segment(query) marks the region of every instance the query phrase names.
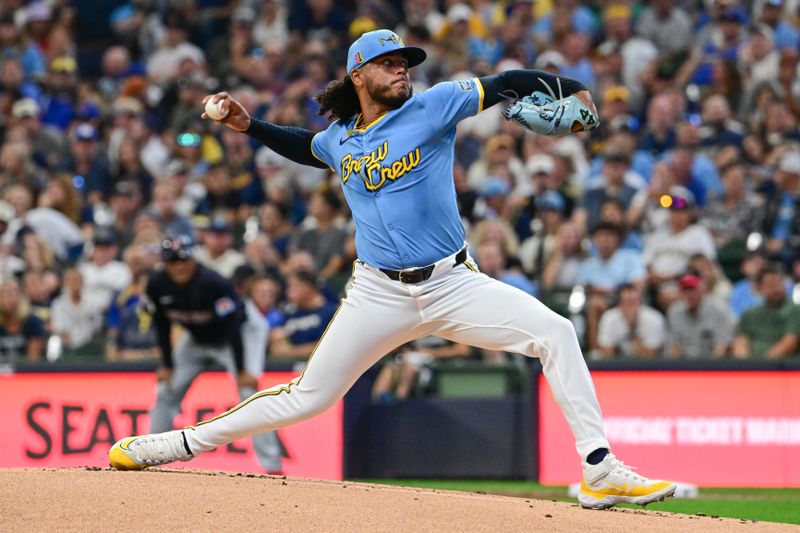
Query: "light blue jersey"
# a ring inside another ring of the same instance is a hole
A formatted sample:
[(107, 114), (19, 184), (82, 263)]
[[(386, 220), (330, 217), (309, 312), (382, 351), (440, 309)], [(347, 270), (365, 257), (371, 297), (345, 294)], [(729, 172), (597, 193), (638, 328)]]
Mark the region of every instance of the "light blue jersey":
[(315, 156), (339, 174), (356, 226), (356, 247), (360, 260), (383, 269), (402, 269), (426, 266), (458, 251), (464, 244), (464, 231), (458, 211), (452, 174), (454, 159), (455, 127), (460, 120), (479, 113), (483, 107), (483, 87), (476, 79), (444, 82), (413, 96), (399, 108), (388, 112), (369, 124), (362, 127), (360, 115), (347, 122), (337, 121), (313, 137), (312, 150)]

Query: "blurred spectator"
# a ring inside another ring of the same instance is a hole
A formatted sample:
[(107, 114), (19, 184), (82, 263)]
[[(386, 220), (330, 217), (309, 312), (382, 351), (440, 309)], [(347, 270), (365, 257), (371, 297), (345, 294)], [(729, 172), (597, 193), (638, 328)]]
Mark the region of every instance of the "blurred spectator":
[(527, 180), (524, 165), (515, 152), (515, 143), (513, 137), (507, 134), (501, 134), (490, 138), (486, 142), (482, 156), (469, 167), (467, 174), (467, 180), (470, 186), (477, 191), (483, 190), (491, 176), (498, 176), (505, 179), (510, 189), (515, 186), (524, 185)]
[[(80, 117), (81, 113), (78, 90), (79, 82), (77, 72), (77, 63), (72, 56), (54, 57), (50, 62), (47, 76), (44, 84), (47, 90), (41, 98), (42, 108), (42, 122), (66, 131), (72, 121)], [(90, 108), (91, 104), (84, 106)]]
[[(701, 254), (712, 259), (716, 257), (713, 239), (707, 229), (694, 222), (696, 207), (693, 195), (684, 187), (672, 187), (669, 196), (664, 196), (660, 199), (662, 207), (669, 210), (669, 227), (654, 233), (646, 238), (642, 259), (647, 267), (649, 284), (659, 291), (673, 291), (668, 282), (676, 280), (686, 269), (692, 255)], [(675, 295), (661, 294), (662, 304), (668, 306)]]
[(663, 316), (657, 310), (641, 304), (641, 290), (632, 284), (626, 283), (619, 286), (616, 292), (617, 296), (617, 305), (603, 313), (599, 323), (597, 339), (598, 351), (606, 358), (631, 358), (635, 357), (652, 358), (660, 356), (663, 352), (667, 337), (666, 322)]
[(10, 245), (22, 245), (22, 236), (32, 231), (36, 235), (47, 238), (47, 248), (60, 260), (74, 259), (81, 253), (83, 245), (83, 237), (78, 226), (63, 213), (52, 208), (43, 206), (32, 209), (33, 195), (29, 188), (21, 185), (15, 185), (7, 189), (4, 196), (7, 201), (13, 206), (16, 216), (9, 224), (1, 239), (3, 244)]
[(164, 24), (165, 30), (163, 38), (159, 44), (159, 50), (152, 54), (147, 62), (146, 69), (148, 77), (156, 83), (161, 84), (177, 78), (179, 71), (184, 68), (183, 63), (189, 62), (197, 66), (205, 65), (205, 57), (202, 50), (188, 41), (188, 22), (176, 11), (170, 11), (164, 17)]
[(102, 57), (102, 75), (97, 83), (99, 89), (107, 101), (114, 101), (120, 95), (127, 77), (133, 73), (134, 66), (132, 62), (131, 54), (127, 48), (120, 45), (107, 48)]
[(112, 175), (112, 179), (115, 185), (122, 182), (131, 183), (138, 191), (143, 196), (149, 199), (154, 179), (141, 162), (140, 155), (142, 148), (140, 141), (131, 136), (127, 136), (121, 139), (118, 149), (117, 158), (116, 162), (117, 166), (116, 170)]
[(670, 355), (675, 358), (724, 358), (733, 338), (733, 321), (726, 307), (719, 300), (707, 296), (705, 284), (701, 278), (694, 274), (687, 274), (680, 279), (679, 284), (681, 298), (670, 305), (667, 315), (670, 333)]
[(556, 234), (554, 248), (546, 263), (542, 277), (542, 288), (546, 290), (557, 289), (571, 289), (577, 282), (582, 262), (586, 255), (581, 247), (581, 234), (579, 229), (575, 224), (565, 223), (560, 226)]
[(29, 149), (27, 145), (22, 143), (5, 143), (0, 150), (0, 168), (3, 172), (0, 175), (0, 185), (7, 187), (15, 184), (24, 185), (32, 188), (37, 192), (43, 189), (46, 182), (46, 176), (37, 166), (31, 158), (29, 153)]
[(675, 5), (672, 0), (651, 0), (648, 7), (644, 9), (638, 20), (637, 30), (640, 35), (652, 42), (662, 54), (674, 54), (688, 51), (691, 43), (692, 20), (680, 5)]
[(252, 285), (250, 291), (250, 296), (259, 313), (263, 316), (270, 328), (276, 327), (284, 321), (284, 317), (282, 312), (278, 308), (279, 299), (281, 291), (280, 285), (275, 279), (265, 276), (255, 275), (252, 280)]
[(774, 37), (775, 45), (780, 49), (790, 48), (796, 49), (800, 40), (800, 33), (785, 15), (785, 4), (792, 4), (792, 1), (776, 0), (766, 0), (761, 3), (761, 11), (760, 22), (772, 29)]
[(136, 182), (126, 181), (119, 181), (114, 186), (110, 194), (108, 205), (110, 212), (113, 217), (112, 227), (117, 237), (119, 247), (123, 249), (129, 245), (135, 238), (135, 217), (142, 205), (142, 195)]
[(706, 148), (718, 148), (728, 145), (740, 146), (743, 141), (745, 131), (742, 124), (732, 119), (732, 112), (726, 99), (720, 95), (713, 95), (703, 101), (702, 124), (699, 131), (701, 145)]
[(596, 79), (593, 64), (587, 56), (589, 49), (589, 39), (587, 35), (582, 33), (574, 32), (567, 35), (564, 40), (560, 50), (563, 55), (565, 62), (560, 70), (560, 74), (579, 81), (591, 91), (595, 89)]
[(65, 216), (74, 224), (80, 224), (82, 221), (82, 205), (80, 194), (75, 188), (70, 175), (62, 173), (50, 179), (45, 190), (39, 195), (38, 202), (38, 208), (49, 208), (59, 212)]
[(491, 219), (505, 218), (510, 209), (511, 203), (509, 199), (510, 188), (506, 180), (502, 178), (494, 176), (487, 176), (475, 206), (475, 210), (474, 214), (479, 218), (484, 219)]
[[(724, 196), (711, 201), (704, 211), (701, 223), (710, 230), (718, 250), (728, 247), (743, 247), (748, 235), (761, 226), (762, 202), (757, 195), (747, 189), (746, 176), (746, 170), (743, 164), (734, 163), (721, 171), (725, 192)], [(742, 260), (741, 255), (735, 259)]]
[(301, 39), (310, 40), (319, 39), (323, 40), (330, 39), (336, 43), (343, 43), (343, 36), (347, 29), (347, 22), (344, 11), (336, 8), (331, 0), (300, 0), (292, 4), (289, 14), (288, 25), (292, 39)]
[[(633, 250), (641, 252), (643, 248), (643, 242), (638, 232), (634, 230), (630, 230), (627, 225), (625, 206), (617, 198), (612, 198), (607, 200), (602, 204), (598, 223), (608, 223), (618, 227), (620, 232), (620, 249)], [(591, 250), (594, 255), (596, 250)]]
[[(745, 87), (744, 85), (747, 80), (744, 79), (738, 65), (732, 61), (727, 59), (720, 59), (714, 62), (712, 72), (712, 84), (709, 90), (714, 96), (722, 97), (725, 101), (732, 112), (741, 114), (743, 108), (747, 103), (749, 95), (745, 93)], [(689, 120), (696, 121), (695, 117), (692, 115)]]
[(42, 321), (45, 331), (49, 331), (51, 318), (51, 307), (54, 295), (59, 288), (59, 281), (56, 273), (30, 269), (23, 273), (21, 287), (23, 294), (27, 296), (30, 304), (30, 309), (31, 313)]
[(242, 210), (243, 204), (239, 191), (234, 189), (228, 168), (220, 163), (216, 163), (208, 169), (203, 180), (206, 190), (205, 197), (197, 203), (196, 214), (226, 218), (229, 223), (242, 219), (242, 216), (247, 214), (246, 210)]
[(500, 244), (495, 241), (486, 241), (479, 246), (476, 252), (476, 260), (480, 268), (483, 273), (502, 282), (515, 287), (531, 295), (535, 295), (537, 291), (536, 287), (527, 276), (525, 276), (517, 266), (514, 259), (506, 257)]
[(601, 315), (608, 309), (611, 299), (617, 288), (623, 284), (632, 284), (640, 289), (644, 285), (645, 271), (640, 254), (636, 251), (620, 249), (621, 229), (613, 224), (600, 222), (595, 227), (592, 233), (593, 241), (598, 255), (585, 259), (580, 266), (577, 283), (584, 286), (588, 298), (586, 307), (587, 319), (586, 343), (590, 351), (597, 348), (597, 329)]
[(649, 234), (667, 230), (669, 226), (669, 212), (661, 203), (662, 198), (669, 196), (669, 192), (674, 184), (671, 166), (665, 162), (659, 162), (654, 165), (650, 183), (648, 187), (637, 192), (632, 200), (626, 215), (627, 225), (632, 228), (640, 228), (646, 239)]
[(254, 162), (254, 152), (247, 136), (238, 133), (226, 127), (221, 135), (225, 158), (232, 180), (233, 188), (237, 190), (244, 205), (255, 206), (262, 204), (265, 199), (265, 195), (262, 184), (253, 168)]
[(99, 133), (93, 124), (85, 122), (76, 126), (71, 136), (69, 148), (70, 154), (62, 170), (66, 172), (71, 172), (74, 176), (73, 181), (83, 194), (92, 203), (99, 201), (110, 191), (111, 181), (108, 159), (101, 149), (99, 141)]
[(707, 204), (709, 199), (723, 193), (716, 166), (711, 159), (699, 152), (699, 131), (697, 127), (688, 123), (682, 123), (677, 130), (677, 145), (669, 152), (669, 159), (676, 184), (687, 188), (694, 196), (697, 205), (704, 208)]
[(327, 300), (317, 285), (317, 281), (313, 274), (300, 271), (288, 276), (286, 294), (288, 303), (286, 307), (284, 320), (275, 327), (270, 333), (269, 342), (271, 347), (270, 351), (272, 355), (287, 357), (306, 357), (311, 354), (317, 342), (335, 313), (336, 306)]
[(675, 147), (677, 136), (675, 128), (680, 110), (676, 109), (670, 95), (663, 93), (654, 96), (647, 105), (646, 118), (646, 128), (639, 140), (639, 148), (657, 157)]
[[(575, 201), (569, 188), (565, 158), (555, 158), (548, 154), (535, 153), (527, 159), (525, 169), (531, 179), (527, 185), (516, 189), (514, 195), (520, 199), (513, 198), (508, 210), (519, 210), (514, 225), (518, 236), (523, 240), (528, 238), (537, 228), (536, 219), (541, 218), (538, 213), (540, 198), (546, 196), (551, 199), (543, 203), (556, 207), (563, 217), (570, 217), (574, 209)], [(519, 198), (527, 195), (526, 199)], [(552, 198), (552, 194), (559, 198)]]
[(447, 11), (445, 22), (436, 36), (441, 47), (444, 58), (444, 63), (450, 67), (452, 71), (466, 70), (470, 68), (472, 58), (471, 53), (481, 49), (480, 38), (472, 35), (472, 20), (478, 20), (469, 6), (463, 3), (454, 3)]
[(44, 239), (32, 232), (26, 230), (19, 233), (21, 236), (17, 244), (17, 252), (24, 262), (25, 266), (30, 269), (39, 270), (50, 270), (56, 268), (56, 263), (52, 251), (46, 243)]
[(595, 178), (585, 193), (580, 206), (575, 215), (577, 221), (587, 230), (591, 230), (599, 220), (601, 208), (604, 202), (609, 199), (618, 199), (627, 209), (638, 190), (626, 182), (626, 174), (629, 170), (630, 160), (630, 155), (615, 149), (604, 154), (604, 159), (602, 175)]
[(536, 207), (537, 218), (531, 222), (534, 234), (521, 243), (519, 250), (519, 257), (524, 271), (533, 278), (540, 279), (543, 273), (545, 264), (554, 249), (557, 233), (564, 221), (565, 204), (561, 195), (553, 191), (546, 191), (535, 196), (534, 203)]
[(287, 13), (286, 6), (279, 0), (266, 0), (261, 3), (260, 17), (257, 20), (253, 31), (253, 35), (256, 42), (263, 48), (276, 48), (283, 49), (288, 38), (287, 17)]
[[(43, 77), (46, 71), (46, 58), (39, 46), (27, 35), (20, 30), (14, 20), (13, 11), (4, 11), (0, 19), (0, 47), (3, 57), (18, 57), (25, 76), (37, 79)], [(42, 2), (40, 6), (49, 7)]]
[[(738, 320), (743, 313), (749, 309), (759, 306), (763, 303), (763, 297), (758, 288), (758, 281), (763, 270), (767, 265), (767, 257), (763, 249), (747, 252), (741, 263), (741, 272), (744, 277), (734, 284), (730, 296), (730, 308), (734, 317)], [(792, 279), (785, 277), (784, 282), (787, 298), (791, 295), (793, 288)]]
[(59, 129), (41, 122), (41, 108), (37, 101), (31, 98), (23, 98), (15, 101), (11, 110), (12, 124), (16, 123), (23, 128), (27, 142), (31, 146), (30, 154), (35, 164), (48, 169), (56, 169), (61, 167), (67, 150), (66, 139), (63, 132)]
[[(622, 2), (610, 4), (603, 13), (607, 40), (598, 46), (601, 54), (609, 48), (618, 48), (622, 59), (621, 81), (631, 93), (635, 102), (641, 102), (644, 96), (644, 89), (641, 82), (642, 74), (647, 67), (658, 55), (658, 51), (655, 45), (646, 37), (638, 36), (633, 33), (631, 7)], [(672, 35), (673, 40), (678, 36)]]
[(165, 124), (169, 131), (199, 133), (202, 128), (195, 125), (197, 118), (202, 111), (202, 107), (200, 103), (208, 90), (203, 76), (194, 72), (178, 78), (174, 85), (170, 86), (160, 104), (162, 108), (166, 113)]
[(121, 291), (131, 283), (131, 272), (128, 266), (117, 259), (119, 248), (116, 234), (112, 228), (96, 228), (89, 260), (79, 264), (78, 269), (82, 277), (82, 288), (88, 300), (106, 310), (111, 303), (113, 293)]
[(476, 248), (485, 242), (494, 242), (498, 243), (506, 256), (517, 258), (519, 246), (519, 242), (510, 224), (507, 220), (500, 218), (484, 218), (475, 226), (467, 239), (470, 245)]
[(269, 239), (269, 243), (283, 260), (287, 257), (293, 230), (293, 226), (288, 219), (289, 213), (289, 209), (285, 205), (275, 201), (267, 201), (260, 207), (260, 228), (264, 235)]
[(177, 188), (174, 181), (167, 179), (156, 184), (153, 189), (152, 213), (156, 216), (163, 233), (166, 235), (184, 235), (190, 238), (194, 237), (194, 229), (189, 219), (178, 211), (178, 201)]
[(236, 268), (245, 263), (245, 258), (242, 253), (232, 247), (233, 243), (233, 237), (229, 223), (223, 217), (215, 217), (209, 221), (208, 226), (202, 230), (201, 235), (202, 246), (197, 247), (194, 252), (195, 259), (207, 267), (229, 280)]
[(798, 340), (800, 333), (800, 306), (793, 303), (787, 298), (783, 270), (779, 265), (766, 266), (760, 273), (757, 279), (758, 288), (764, 300), (764, 304), (747, 310), (743, 313), (737, 329), (732, 352), (736, 358), (763, 358), (776, 359), (796, 355), (798, 351)]
[(344, 242), (347, 237), (347, 233), (341, 222), (340, 213), (342, 202), (338, 194), (333, 189), (326, 187), (312, 194), (309, 203), (308, 212), (309, 216), (292, 240), (291, 247), (311, 254), (318, 276), (323, 280), (330, 278), (344, 267), (344, 261), (342, 253)]
[(743, 46), (740, 55), (740, 65), (745, 82), (745, 90), (752, 91), (757, 85), (766, 81), (775, 80), (778, 76), (780, 57), (780, 51), (776, 46), (774, 32), (768, 25), (761, 23), (752, 26), (748, 39)]
[(159, 354), (156, 336), (150, 315), (141, 311), (141, 300), (147, 286), (148, 276), (147, 270), (135, 274), (130, 285), (123, 290), (114, 294), (108, 312), (106, 322), (108, 329), (108, 343), (106, 356), (109, 361), (125, 361), (157, 358)]
[(798, 245), (794, 241), (793, 237), (800, 234), (800, 226), (798, 220), (799, 213), (797, 199), (800, 194), (800, 152), (788, 151), (781, 157), (773, 177), (775, 189), (767, 198), (764, 225), (764, 229), (768, 237), (767, 244), (768, 250), (777, 255), (783, 260), (787, 261), (798, 253)]
[(726, 3), (720, 2), (714, 23), (703, 34), (699, 36), (690, 58), (682, 67), (683, 73), (678, 76), (681, 81), (687, 79), (700, 86), (710, 85), (713, 62), (718, 59), (725, 59), (737, 62), (744, 35), (744, 25), (747, 19), (745, 12), (737, 6)]
[(68, 356), (78, 353), (83, 349), (89, 348), (92, 353), (84, 353), (83, 355), (96, 356), (102, 356), (105, 345), (95, 341), (104, 341), (97, 337), (103, 326), (103, 314), (109, 303), (107, 300), (98, 298), (98, 293), (92, 293), (84, 289), (84, 282), (82, 274), (78, 269), (70, 268), (65, 271), (63, 277), (63, 293), (52, 302), (52, 327), (53, 333), (59, 336), (67, 348), (65, 352)]
[(30, 306), (16, 281), (12, 279), (8, 279), (0, 283), (0, 357), (5, 361), (12, 361), (22, 359), (27, 359), (33, 361), (40, 360), (44, 353), (44, 345), (45, 329), (42, 320), (31, 313)]
[(730, 297), (732, 287), (730, 282), (722, 271), (718, 264), (702, 254), (695, 254), (689, 259), (688, 271), (694, 272), (703, 280), (706, 293), (711, 297), (717, 298), (722, 302), (727, 303)]
[(234, 10), (231, 16), (228, 32), (219, 35), (207, 45), (207, 57), (211, 73), (220, 78), (226, 80), (227, 84), (235, 83), (238, 75), (247, 78), (247, 71), (251, 64), (249, 58), (257, 57), (263, 59), (264, 52), (254, 39), (253, 29), (257, 14), (255, 10), (245, 5)]
[(470, 350), (468, 346), (455, 343), (435, 336), (427, 336), (416, 340), (400, 348), (392, 360), (384, 363), (374, 382), (372, 390), (372, 399), (374, 403), (391, 403), (398, 400), (402, 401), (412, 395), (415, 387), (430, 379), (430, 369), (427, 367), (437, 359), (442, 359), (468, 356)]
[(563, 0), (556, 5), (554, 10), (545, 13), (536, 20), (533, 31), (538, 40), (546, 42), (558, 42), (562, 26), (561, 18), (567, 24), (567, 31), (575, 31), (590, 34), (594, 34), (598, 29), (599, 24), (591, 8), (578, 0)]

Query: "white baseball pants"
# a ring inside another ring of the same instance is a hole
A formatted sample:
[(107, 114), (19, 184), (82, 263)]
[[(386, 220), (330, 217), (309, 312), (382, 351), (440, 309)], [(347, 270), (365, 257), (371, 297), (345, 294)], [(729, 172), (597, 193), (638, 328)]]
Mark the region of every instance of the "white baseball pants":
[(471, 261), (454, 267), (455, 254), (437, 262), (430, 280), (417, 284), (406, 284), (390, 279), (378, 269), (360, 262), (355, 263), (353, 282), (335, 315), (313, 353), (302, 375), (290, 382), (257, 393), (227, 412), (190, 428), (185, 433), (190, 448), (195, 453), (207, 451), (253, 434), (269, 431), (309, 418), (325, 410), (339, 400), (364, 372), (394, 348), (422, 336), (435, 335), (457, 342), (487, 349), (514, 352), (541, 359), (546, 379), (575, 437), (577, 450), (582, 459), (596, 449), (610, 446), (604, 435), (600, 407), (571, 322), (555, 313), (530, 295), (478, 272)]

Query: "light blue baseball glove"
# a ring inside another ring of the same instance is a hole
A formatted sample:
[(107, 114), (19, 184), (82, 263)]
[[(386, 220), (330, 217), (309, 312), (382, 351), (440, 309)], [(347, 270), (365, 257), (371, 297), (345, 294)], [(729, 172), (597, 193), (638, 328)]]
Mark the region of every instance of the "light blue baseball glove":
[(561, 88), (559, 82), (559, 99), (545, 82), (540, 80), (550, 92), (550, 95), (537, 91), (530, 95), (517, 100), (502, 113), (507, 120), (512, 120), (537, 134), (561, 136), (578, 131), (587, 131), (596, 128), (600, 123), (596, 113), (574, 95), (563, 98), (561, 94)]

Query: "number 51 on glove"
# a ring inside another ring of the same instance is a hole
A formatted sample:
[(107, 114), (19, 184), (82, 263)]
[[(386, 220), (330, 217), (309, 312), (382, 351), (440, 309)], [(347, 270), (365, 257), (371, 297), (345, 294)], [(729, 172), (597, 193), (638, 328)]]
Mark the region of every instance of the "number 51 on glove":
[(553, 96), (537, 91), (516, 101), (502, 113), (507, 120), (512, 120), (537, 134), (558, 136), (581, 131), (589, 131), (599, 126), (599, 119), (594, 111), (574, 95), (556, 100)]

